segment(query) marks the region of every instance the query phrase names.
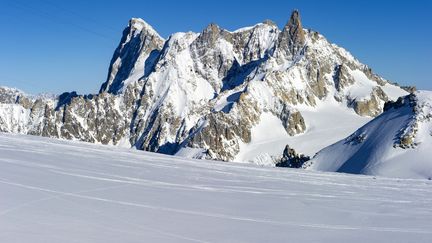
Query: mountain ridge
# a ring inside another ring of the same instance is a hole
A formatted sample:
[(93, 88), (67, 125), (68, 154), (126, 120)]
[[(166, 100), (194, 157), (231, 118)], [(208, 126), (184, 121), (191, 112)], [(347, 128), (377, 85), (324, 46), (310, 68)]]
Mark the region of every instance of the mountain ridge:
[[(101, 86), (100, 93), (93, 95), (81, 95), (66, 93), (48, 101), (37, 99), (29, 102), (5, 100), (0, 100), (2, 110), (14, 109), (13, 116), (4, 111), (0, 121), (0, 131), (24, 133), (130, 147), (150, 151), (199, 158), (274, 164), (286, 145), (302, 147), (307, 141), (289, 145), (290, 138), (306, 136), (312, 131), (323, 131), (328, 128), (318, 125), (314, 120), (326, 119), (340, 112), (357, 121), (340, 132), (318, 142), (314, 151), (308, 151), (308, 155), (312, 155), (320, 149), (342, 138), (355, 130), (357, 125), (381, 113), (385, 102), (396, 99), (407, 92), (375, 74), (368, 66), (361, 63), (345, 50), (329, 42), (317, 32), (303, 28), (299, 12), (295, 10), (282, 30), (269, 21), (235, 31), (227, 31), (214, 24), (210, 24), (200, 33), (175, 33), (165, 40), (149, 25), (141, 19), (133, 18), (123, 32), (122, 38), (112, 58), (106, 81)], [(277, 142), (269, 145), (271, 152), (266, 149), (258, 156), (241, 155), (245, 148), (264, 143), (257, 126), (267, 127), (263, 121), (272, 123), (279, 127), (283, 137), (274, 136)], [(335, 107), (334, 112), (305, 117), (310, 111), (324, 109), (330, 105)]]

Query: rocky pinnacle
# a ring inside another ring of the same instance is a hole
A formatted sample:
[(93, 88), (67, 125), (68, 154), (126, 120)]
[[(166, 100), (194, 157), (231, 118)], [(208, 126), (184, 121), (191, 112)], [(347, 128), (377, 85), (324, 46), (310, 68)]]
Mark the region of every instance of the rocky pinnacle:
[(279, 47), (281, 51), (285, 53), (285, 55), (293, 57), (302, 49), (305, 44), (305, 34), (301, 22), (300, 15), (298, 10), (294, 10), (292, 13), (290, 18), (288, 22), (284, 27), (279, 37)]

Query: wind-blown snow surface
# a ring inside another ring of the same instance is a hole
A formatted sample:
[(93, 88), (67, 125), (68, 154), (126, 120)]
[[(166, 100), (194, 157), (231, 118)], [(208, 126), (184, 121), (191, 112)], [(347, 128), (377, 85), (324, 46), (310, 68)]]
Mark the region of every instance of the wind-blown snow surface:
[(391, 177), (410, 178), (432, 178), (432, 172), (432, 91), (419, 91), (414, 94), (402, 98), (391, 108), (359, 129), (348, 137), (334, 144), (323, 149), (305, 166), (309, 169), (323, 171), (335, 171), (359, 174), (382, 175)]
[(98, 145), (11, 134), (0, 134), (0, 242), (259, 242), (364, 242), (430, 242), (432, 235), (431, 212), (432, 194), (432, 182), (427, 180), (399, 180), (342, 174), (273, 168), (185, 159), (158, 154)]

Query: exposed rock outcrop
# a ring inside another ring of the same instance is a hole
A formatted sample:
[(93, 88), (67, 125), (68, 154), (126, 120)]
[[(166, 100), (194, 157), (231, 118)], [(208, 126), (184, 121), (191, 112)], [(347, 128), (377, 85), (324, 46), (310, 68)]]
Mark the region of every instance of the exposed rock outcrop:
[(380, 87), (376, 87), (372, 90), (370, 99), (358, 100), (354, 100), (353, 102), (353, 106), (356, 113), (362, 116), (369, 116), (374, 117), (380, 114), (382, 111), (381, 106), (382, 108), (382, 103), (388, 101), (388, 97)]
[(335, 69), (333, 78), (337, 91), (341, 91), (346, 87), (353, 84), (355, 81), (353, 77), (349, 74), (349, 71), (346, 65), (342, 64), (335, 66)]
[(301, 168), (305, 162), (307, 162), (311, 158), (302, 154), (298, 154), (294, 149), (289, 147), (289, 145), (287, 145), (283, 151), (283, 155), (279, 162), (276, 163), (276, 166), (279, 167), (299, 168)]

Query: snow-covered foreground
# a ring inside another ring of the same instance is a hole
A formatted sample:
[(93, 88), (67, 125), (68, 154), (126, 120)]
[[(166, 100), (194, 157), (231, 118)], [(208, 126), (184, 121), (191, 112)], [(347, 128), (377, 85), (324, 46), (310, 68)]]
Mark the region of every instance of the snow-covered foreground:
[(0, 242), (324, 242), (429, 242), (432, 237), (432, 182), (427, 180), (404, 180), (276, 168), (262, 168), (251, 165), (190, 160), (162, 155), (113, 147), (19, 135), (0, 134)]

